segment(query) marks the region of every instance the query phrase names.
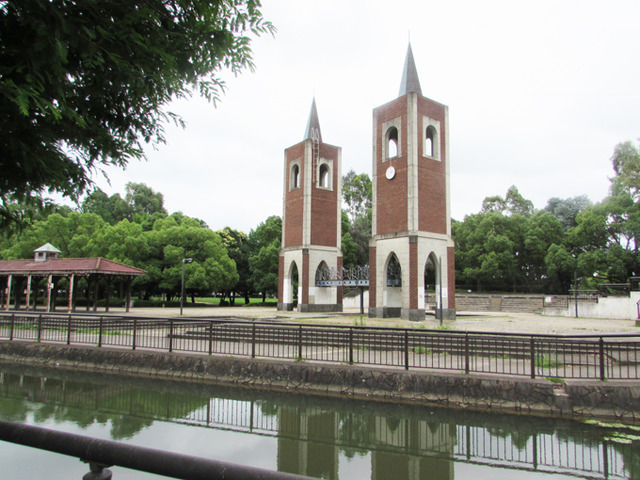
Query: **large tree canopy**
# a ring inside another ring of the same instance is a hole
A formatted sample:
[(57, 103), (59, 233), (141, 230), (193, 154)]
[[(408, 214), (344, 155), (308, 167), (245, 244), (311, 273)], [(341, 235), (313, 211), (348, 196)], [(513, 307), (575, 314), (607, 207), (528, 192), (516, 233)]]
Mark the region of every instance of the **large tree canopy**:
[(143, 143), (163, 142), (163, 124), (169, 119), (180, 120), (163, 109), (171, 99), (190, 95), (194, 90), (214, 102), (219, 96), (224, 86), (217, 74), (224, 67), (236, 73), (253, 66), (248, 35), (274, 31), (272, 25), (262, 19), (259, 0), (147, 0), (139, 1), (101, 0), (0, 0), (0, 179), (1, 215), (8, 216), (11, 212), (4, 207), (8, 202), (47, 190), (74, 197), (91, 183), (91, 172), (103, 165), (126, 166), (129, 161), (143, 156)]

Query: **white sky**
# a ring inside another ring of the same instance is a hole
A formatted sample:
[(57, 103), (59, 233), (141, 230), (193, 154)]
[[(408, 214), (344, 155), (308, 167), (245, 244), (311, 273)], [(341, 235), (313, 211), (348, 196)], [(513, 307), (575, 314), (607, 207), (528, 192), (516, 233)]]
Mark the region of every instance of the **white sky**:
[(214, 230), (227, 226), (248, 232), (271, 215), (282, 215), (283, 150), (302, 140), (314, 95), (316, 99), (323, 141), (343, 148), (343, 175), (350, 169), (371, 174), (372, 109), (397, 97), (409, 36), (424, 96), (449, 106), (452, 217), (461, 221), (465, 215), (479, 212), (484, 197), (504, 194), (512, 184), (539, 209), (552, 197), (565, 198), (585, 194), (595, 203), (606, 196), (612, 171), (610, 158), (616, 143), (640, 138), (640, 3), (636, 0), (441, 1), (375, 0), (263, 0), (263, 15), (279, 29), (274, 38), (266, 36), (253, 41), (256, 70), (238, 77), (225, 73), (228, 89), (217, 108), (196, 97), (170, 107), (188, 122), (186, 130), (167, 126), (167, 144), (148, 152), (149, 162), (133, 162), (126, 171), (108, 170), (112, 185), (95, 178), (107, 194), (123, 193), (126, 181), (141, 182), (164, 194), (166, 209), (202, 219)]

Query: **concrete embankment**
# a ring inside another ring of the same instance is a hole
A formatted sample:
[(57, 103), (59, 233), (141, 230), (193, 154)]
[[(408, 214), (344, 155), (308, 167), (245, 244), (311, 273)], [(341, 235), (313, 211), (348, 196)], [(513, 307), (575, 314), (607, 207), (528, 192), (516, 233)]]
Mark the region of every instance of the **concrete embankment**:
[(0, 361), (34, 365), (54, 366), (104, 374), (140, 376), (279, 391), (326, 396), (485, 410), (580, 418), (599, 418), (634, 423), (640, 423), (640, 383), (633, 381), (600, 381), (566, 380), (559, 384), (546, 379), (533, 379), (501, 376), (376, 368), (353, 365), (330, 365), (315, 363), (266, 360), (217, 356), (191, 355), (85, 347), (16, 342), (0, 342)]

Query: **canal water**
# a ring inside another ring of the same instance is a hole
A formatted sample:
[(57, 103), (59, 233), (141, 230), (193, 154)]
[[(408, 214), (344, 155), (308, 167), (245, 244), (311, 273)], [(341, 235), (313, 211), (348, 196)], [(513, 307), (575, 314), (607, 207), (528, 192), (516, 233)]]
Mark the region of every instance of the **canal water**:
[[(104, 375), (92, 375), (60, 370), (0, 365), (0, 418), (85, 435), (208, 458), (327, 479), (418, 480), (488, 478), (493, 480), (593, 478), (627, 479), (640, 478), (640, 432), (620, 426), (516, 415), (481, 413), (463, 410), (363, 402), (350, 399), (329, 399), (297, 395)], [(0, 441), (0, 476), (3, 480), (36, 479), (57, 480), (81, 479), (89, 467), (77, 459)], [(113, 480), (139, 480), (165, 478), (112, 466)]]

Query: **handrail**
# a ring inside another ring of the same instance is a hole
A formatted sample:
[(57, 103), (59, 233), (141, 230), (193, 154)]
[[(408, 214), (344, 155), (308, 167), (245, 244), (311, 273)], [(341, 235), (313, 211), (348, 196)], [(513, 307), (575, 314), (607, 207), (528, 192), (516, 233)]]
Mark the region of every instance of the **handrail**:
[(178, 479), (191, 480), (309, 480), (309, 477), (273, 471), (165, 451), (53, 430), (35, 426), (21, 424), (0, 420), (0, 440), (6, 441), (78, 458), (89, 463), (94, 474), (109, 466), (118, 466)]

